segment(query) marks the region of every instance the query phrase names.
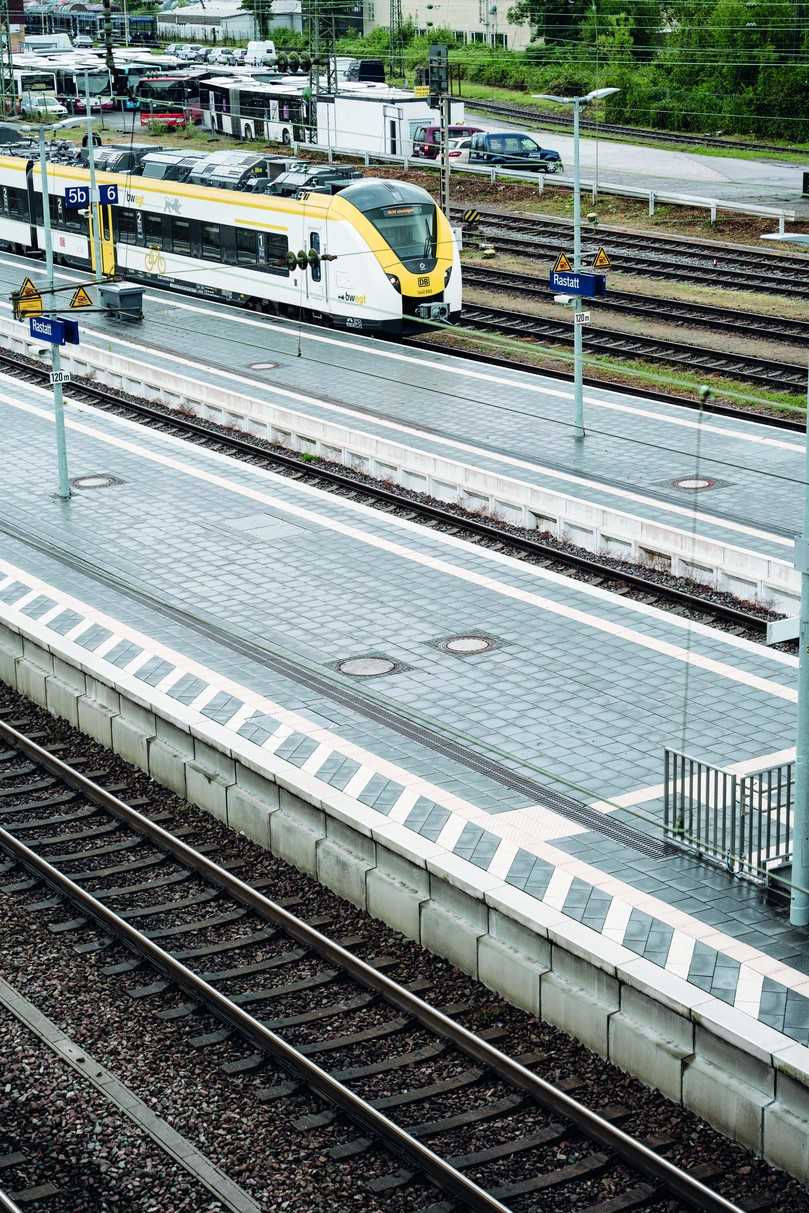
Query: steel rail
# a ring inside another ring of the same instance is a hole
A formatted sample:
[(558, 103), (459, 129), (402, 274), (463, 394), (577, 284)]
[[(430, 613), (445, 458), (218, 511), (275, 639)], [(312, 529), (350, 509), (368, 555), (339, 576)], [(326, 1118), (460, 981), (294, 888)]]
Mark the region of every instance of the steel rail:
[[(681, 324), (706, 325), (712, 328), (760, 340), (780, 341), (784, 343), (809, 340), (809, 322), (672, 299), (660, 299), (610, 289), (608, 294), (593, 301), (591, 305), (596, 311), (613, 311)], [(515, 270), (503, 270), (491, 265), (465, 262), (463, 266), (464, 284), (479, 286), (497, 292), (515, 290), (549, 300), (554, 295), (546, 280)]]
[[(725, 353), (706, 347), (589, 325), (587, 335), (588, 353), (674, 365), (687, 365), (690, 369), (780, 390), (805, 393), (806, 371), (803, 366), (735, 353)], [(567, 345), (573, 341), (572, 326), (566, 322), (487, 304), (468, 304), (463, 309), (460, 323), (464, 327), (547, 341)]]
[[(707, 260), (713, 268), (713, 262), (734, 263), (743, 268), (759, 270), (764, 266), (772, 270), (788, 270), (805, 275), (809, 270), (809, 255), (788, 254), (715, 241), (704, 241), (658, 233), (653, 230), (645, 231), (614, 227), (584, 231), (585, 237), (598, 244), (623, 245), (647, 254), (653, 248), (655, 252), (676, 257)], [(522, 231), (529, 237), (543, 232), (556, 239), (572, 233), (572, 225), (570, 220), (534, 213), (523, 213), (475, 207), (482, 223), (500, 226), (503, 230)], [(451, 212), (453, 219), (462, 220), (466, 207), (452, 206)], [(767, 279), (770, 285), (772, 292), (772, 279)]]
[[(207, 442), (217, 442), (254, 459), (258, 456), (267, 461), (305, 475), (307, 479), (324, 481), (353, 494), (359, 493), (393, 506), (413, 512), (453, 529), (468, 531), (482, 539), (511, 546), (517, 550), (541, 559), (557, 561), (591, 574), (626, 583), (639, 592), (656, 596), (692, 610), (706, 610), (727, 623), (744, 627), (761, 635), (766, 632), (767, 618), (721, 603), (604, 563), (597, 559), (570, 552), (528, 537), (511, 533), (478, 518), (459, 514), (441, 506), (413, 499), (377, 483), (359, 481), (345, 473), (302, 462), (299, 457), (263, 447), (239, 435), (213, 430), (191, 418), (178, 413), (168, 414), (145, 403), (119, 397), (105, 388), (77, 383), (69, 388), (70, 395), (82, 393), (104, 404), (130, 410), (163, 426), (170, 425)], [(46, 380), (49, 373), (43, 367), (23, 365), (24, 370)], [(0, 351), (0, 363), (14, 360)]]
[[(650, 278), (701, 285), (729, 290), (774, 291), (772, 279), (768, 280), (759, 274), (737, 269), (715, 268), (702, 264), (680, 263), (662, 253), (651, 259), (640, 254), (615, 252), (611, 246), (610, 253), (613, 270)], [(560, 250), (559, 237), (542, 238), (529, 232), (520, 233), (514, 232), (499, 233), (488, 230), (482, 238), (497, 250), (529, 258), (536, 263), (538, 252), (551, 261)], [(809, 299), (809, 283), (805, 274), (793, 280), (779, 281), (776, 292), (786, 297), (802, 299)]]
[(0, 1213), (22, 1213), (20, 1206), (13, 1201), (1, 1188), (0, 1190)]
[[(420, 1023), (534, 1098), (541, 1106), (565, 1117), (592, 1140), (608, 1147), (615, 1155), (694, 1208), (709, 1213), (741, 1213), (738, 1207), (582, 1104), (486, 1042), (221, 867), (78, 772), (0, 719), (0, 737), (85, 797), (152, 841), (156, 846), (352, 976)], [(444, 1189), (464, 1200), (472, 1210), (510, 1211), (495, 1199), (335, 1079), (141, 933), (0, 826), (0, 843), (68, 896), (146, 958), (195, 999), (203, 1002), (255, 1043), (304, 1076), (306, 1081), (394, 1148), (405, 1153)]]
[[(582, 130), (593, 130), (606, 137), (626, 136), (641, 140), (647, 139), (651, 142), (725, 148), (732, 150), (784, 152), (790, 153), (791, 149), (780, 145), (753, 143), (718, 136), (700, 135), (689, 132), (661, 131), (653, 129), (620, 124), (600, 122), (593, 119), (581, 118)], [(539, 126), (545, 125), (567, 129), (572, 127), (572, 119), (566, 115), (549, 113), (530, 106), (521, 106), (463, 97), (459, 94), (457, 99), (464, 101), (467, 110), (473, 113), (477, 111), (531, 119)]]

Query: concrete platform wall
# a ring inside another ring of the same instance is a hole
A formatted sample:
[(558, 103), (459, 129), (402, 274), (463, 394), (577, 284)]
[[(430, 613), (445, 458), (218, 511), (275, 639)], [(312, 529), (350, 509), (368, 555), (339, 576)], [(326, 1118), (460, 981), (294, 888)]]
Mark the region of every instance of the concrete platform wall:
[[(788, 548), (782, 561), (744, 549), (743, 545), (695, 536), (688, 530), (645, 519), (626, 510), (589, 503), (583, 496), (531, 485), (513, 475), (499, 474), (368, 433), (216, 386), (88, 345), (64, 348), (61, 361), (65, 370), (122, 391), (323, 459), (511, 524), (544, 532), (593, 552), (686, 577), (791, 615), (797, 613), (800, 593), (799, 575), (792, 566)], [(42, 354), (42, 346), (29, 338), (26, 328), (13, 321), (0, 318), (0, 336), (9, 347), (32, 358)]]
[(31, 626), (0, 623), (0, 678), (57, 716), (70, 721), (154, 778), (428, 949), (439, 954), (516, 1005), (581, 1039), (587, 1046), (805, 1182), (809, 1182), (809, 1051), (595, 932), (322, 783), (309, 774), (245, 744), (241, 752), (216, 724), (190, 724), (144, 684), (141, 693), (99, 677), (94, 655), (71, 653), (70, 643), (44, 644)]

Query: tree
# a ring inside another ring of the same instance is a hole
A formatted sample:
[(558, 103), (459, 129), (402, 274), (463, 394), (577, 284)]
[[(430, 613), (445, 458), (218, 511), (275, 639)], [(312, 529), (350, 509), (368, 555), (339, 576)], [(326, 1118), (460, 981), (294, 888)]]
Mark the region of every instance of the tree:
[(272, 23), (272, 0), (242, 0), (242, 9), (250, 12), (254, 15), (257, 38), (266, 40)]
[(546, 45), (559, 44), (573, 44), (578, 37), (579, 29), (587, 7), (588, 0), (518, 0), (508, 11), (508, 20), (515, 24), (530, 24), (533, 39), (543, 39)]

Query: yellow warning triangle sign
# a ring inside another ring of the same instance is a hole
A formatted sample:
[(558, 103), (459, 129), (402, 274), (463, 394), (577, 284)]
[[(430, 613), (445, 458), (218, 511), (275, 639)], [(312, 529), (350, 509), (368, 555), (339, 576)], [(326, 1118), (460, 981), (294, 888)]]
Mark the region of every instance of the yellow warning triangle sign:
[(84, 286), (79, 286), (73, 294), (69, 305), (70, 309), (77, 309), (93, 306), (93, 302), (90, 296)]
[(15, 314), (17, 318), (40, 315), (44, 310), (43, 300), (40, 292), (30, 278), (26, 277), (14, 301)]
[(566, 253), (560, 252), (557, 258), (554, 268), (554, 273), (567, 272), (572, 270), (572, 263)]
[(607, 253), (603, 246), (599, 248), (599, 249), (593, 262), (593, 268), (607, 270), (611, 268), (611, 262)]

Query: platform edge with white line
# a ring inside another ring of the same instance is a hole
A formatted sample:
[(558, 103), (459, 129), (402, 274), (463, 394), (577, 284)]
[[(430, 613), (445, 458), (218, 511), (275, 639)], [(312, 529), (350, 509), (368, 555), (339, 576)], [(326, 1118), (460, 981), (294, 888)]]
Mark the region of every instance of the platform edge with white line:
[[(797, 614), (801, 579), (791, 563), (791, 545), (785, 544), (785, 559), (768, 556), (737, 544), (703, 536), (623, 509), (612, 509), (571, 494), (503, 475), (365, 431), (323, 419), (144, 362), (88, 344), (64, 348), (61, 364), (70, 374), (285, 447), (415, 491), (513, 525), (544, 532), (596, 554), (688, 578), (788, 615)], [(36, 359), (43, 348), (15, 322), (0, 318), (0, 335), (9, 350)]]
[(70, 637), (93, 622), (90, 616), (64, 637), (8, 606), (0, 606), (0, 679), (147, 772), (153, 778), (427, 948), (439, 954), (528, 1012), (555, 1024), (618, 1065), (805, 1182), (809, 1179), (809, 1049), (629, 950), (504, 881), (501, 860), (487, 872), (354, 799), (348, 788), (342, 792), (212, 721), (78, 645)]

